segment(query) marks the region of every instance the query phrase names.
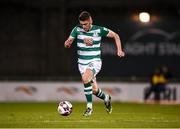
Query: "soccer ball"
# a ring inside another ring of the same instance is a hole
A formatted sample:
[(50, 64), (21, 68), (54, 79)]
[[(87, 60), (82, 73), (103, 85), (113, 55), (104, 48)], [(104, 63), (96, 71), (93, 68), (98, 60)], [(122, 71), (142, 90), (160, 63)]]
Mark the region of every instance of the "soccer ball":
[(68, 101), (63, 101), (61, 102), (60, 102), (57, 109), (59, 114), (61, 114), (63, 116), (67, 116), (71, 114), (72, 110), (72, 104)]

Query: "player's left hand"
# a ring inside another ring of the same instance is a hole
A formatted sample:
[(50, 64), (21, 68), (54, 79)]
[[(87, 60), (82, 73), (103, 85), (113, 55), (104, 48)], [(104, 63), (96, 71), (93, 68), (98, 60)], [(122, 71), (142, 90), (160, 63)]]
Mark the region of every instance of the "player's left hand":
[(124, 57), (125, 55), (125, 53), (121, 50), (122, 51), (118, 51), (117, 54), (119, 57)]
[(84, 42), (86, 45), (87, 46), (92, 46), (93, 44), (93, 39), (91, 38), (84, 38)]

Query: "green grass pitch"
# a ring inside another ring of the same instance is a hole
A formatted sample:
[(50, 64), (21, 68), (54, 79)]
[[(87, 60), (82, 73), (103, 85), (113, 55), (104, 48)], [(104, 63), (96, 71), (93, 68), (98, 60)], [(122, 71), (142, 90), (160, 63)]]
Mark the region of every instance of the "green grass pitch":
[(94, 111), (91, 117), (86, 117), (82, 116), (85, 109), (85, 103), (78, 103), (72, 102), (73, 106), (73, 111), (71, 115), (66, 117), (58, 114), (57, 109), (57, 103), (0, 103), (0, 128), (58, 128), (126, 128), (124, 127), (131, 128), (169, 128), (180, 127), (180, 105), (170, 105), (148, 104), (123, 103), (113, 103), (113, 110), (112, 114), (107, 114), (103, 103), (94, 103)]

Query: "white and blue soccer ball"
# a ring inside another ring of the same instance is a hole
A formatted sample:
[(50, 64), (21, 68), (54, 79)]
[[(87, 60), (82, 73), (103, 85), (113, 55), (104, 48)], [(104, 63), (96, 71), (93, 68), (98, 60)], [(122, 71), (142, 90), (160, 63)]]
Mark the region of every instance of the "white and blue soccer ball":
[(57, 109), (59, 114), (61, 114), (63, 116), (67, 116), (71, 114), (72, 112), (72, 104), (68, 101), (61, 101), (59, 104)]

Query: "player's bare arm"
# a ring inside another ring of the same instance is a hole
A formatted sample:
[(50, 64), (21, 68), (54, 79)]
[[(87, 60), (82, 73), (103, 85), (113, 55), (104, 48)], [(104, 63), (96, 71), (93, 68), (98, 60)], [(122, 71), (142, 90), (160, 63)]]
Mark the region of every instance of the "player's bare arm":
[(122, 49), (121, 45), (121, 41), (119, 35), (111, 30), (109, 30), (109, 32), (107, 36), (108, 37), (113, 38), (115, 41), (116, 46), (117, 50), (117, 55), (120, 57), (124, 57), (125, 55), (125, 54)]
[(72, 37), (70, 37), (65, 41), (64, 46), (66, 48), (70, 48), (74, 40), (74, 38)]

